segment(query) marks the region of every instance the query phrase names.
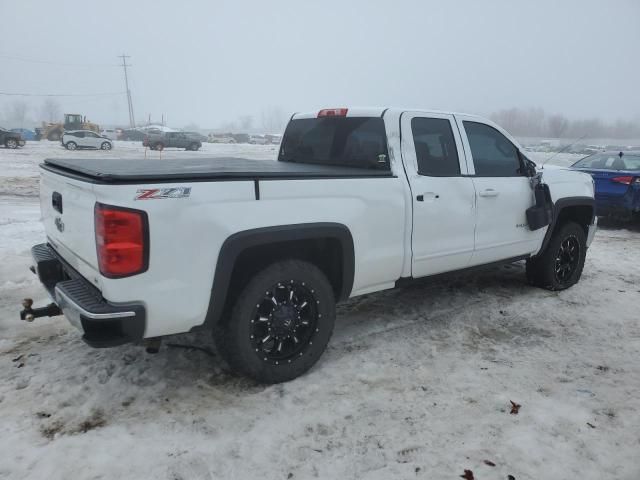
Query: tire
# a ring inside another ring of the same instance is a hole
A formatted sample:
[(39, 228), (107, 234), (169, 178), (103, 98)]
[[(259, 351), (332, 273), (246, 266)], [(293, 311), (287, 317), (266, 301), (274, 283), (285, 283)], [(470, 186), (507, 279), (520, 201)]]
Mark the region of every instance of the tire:
[(261, 383), (270, 384), (289, 381), (307, 372), (318, 360), (324, 351), (332, 334), (335, 320), (335, 300), (332, 287), (323, 272), (313, 264), (297, 260), (286, 260), (272, 264), (253, 276), (235, 300), (229, 316), (221, 320), (214, 330), (214, 340), (219, 352), (232, 369)]
[(11, 149), (16, 149), (18, 146), (18, 142), (17, 140), (13, 138), (10, 138), (5, 141), (5, 147)]
[(152, 149), (159, 151), (162, 151), (164, 148), (164, 144), (160, 143), (156, 143)]
[(558, 228), (553, 234), (545, 250), (538, 257), (527, 260), (526, 271), (528, 281), (533, 285), (554, 291), (563, 290), (572, 286), (578, 282), (581, 276), (585, 261), (587, 248), (585, 231), (580, 225), (574, 222), (567, 222)]
[(190, 145), (189, 146), (186, 150), (197, 151), (200, 147), (201, 146), (196, 143), (194, 143)]
[(107, 150), (107, 151), (112, 149), (112, 147), (111, 143), (107, 142), (103, 142), (101, 145), (101, 150)]
[(65, 145), (65, 146), (67, 150), (75, 150), (77, 149), (77, 145), (75, 142), (71, 141), (66, 144)]

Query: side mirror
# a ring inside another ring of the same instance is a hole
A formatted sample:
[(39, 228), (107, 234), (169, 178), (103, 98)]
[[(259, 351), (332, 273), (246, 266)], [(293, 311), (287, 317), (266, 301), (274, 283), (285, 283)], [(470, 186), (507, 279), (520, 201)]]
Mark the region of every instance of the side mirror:
[(519, 150), (518, 155), (520, 161), (521, 169), (521, 173), (525, 176), (529, 177), (533, 177), (537, 174), (536, 168), (536, 164), (523, 155)]

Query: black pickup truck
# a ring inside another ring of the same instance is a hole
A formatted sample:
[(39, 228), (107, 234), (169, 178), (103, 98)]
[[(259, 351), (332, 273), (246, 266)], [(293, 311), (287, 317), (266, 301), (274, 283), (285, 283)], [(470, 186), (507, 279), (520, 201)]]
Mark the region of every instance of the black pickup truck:
[(0, 144), (5, 146), (7, 148), (16, 149), (17, 147), (21, 147), (25, 145), (25, 141), (22, 137), (20, 133), (10, 131), (0, 127)]
[(188, 132), (165, 132), (161, 133), (148, 133), (143, 140), (143, 145), (147, 146), (153, 150), (162, 150), (165, 148), (183, 148), (186, 150), (196, 151), (200, 149), (202, 145), (202, 136), (196, 133)]

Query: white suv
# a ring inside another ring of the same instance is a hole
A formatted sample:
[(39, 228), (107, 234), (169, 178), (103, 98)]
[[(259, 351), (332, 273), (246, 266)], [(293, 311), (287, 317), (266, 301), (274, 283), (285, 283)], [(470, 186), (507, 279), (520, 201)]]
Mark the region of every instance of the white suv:
[(75, 130), (73, 131), (66, 131), (61, 138), (61, 144), (69, 150), (75, 150), (79, 148), (92, 148), (106, 150), (111, 150), (113, 145), (111, 139), (88, 130)]

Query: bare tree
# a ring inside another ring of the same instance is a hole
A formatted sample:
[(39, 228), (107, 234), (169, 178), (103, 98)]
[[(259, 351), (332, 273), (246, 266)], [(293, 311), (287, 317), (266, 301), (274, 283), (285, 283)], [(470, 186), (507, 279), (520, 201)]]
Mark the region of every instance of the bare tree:
[(262, 127), (265, 133), (281, 133), (286, 125), (287, 117), (284, 111), (279, 107), (272, 107), (265, 108), (261, 113), (261, 119)]
[(569, 125), (568, 119), (564, 116), (560, 114), (556, 114), (551, 116), (550, 116), (547, 122), (549, 135), (554, 138), (560, 138), (566, 132)]
[(42, 115), (45, 120), (50, 123), (58, 121), (61, 117), (61, 107), (59, 103), (55, 99), (51, 98), (46, 98), (42, 105)]
[(11, 123), (16, 127), (23, 128), (28, 109), (28, 106), (26, 102), (22, 100), (16, 100), (10, 105), (9, 118)]
[(491, 114), (490, 118), (516, 136), (536, 136), (549, 135), (556, 138), (564, 137), (611, 138), (640, 138), (640, 118), (633, 120), (619, 120), (613, 123), (606, 123), (597, 118), (587, 119), (570, 120), (561, 114), (556, 114), (546, 117), (544, 111), (539, 108), (520, 109), (516, 108), (505, 109)]

